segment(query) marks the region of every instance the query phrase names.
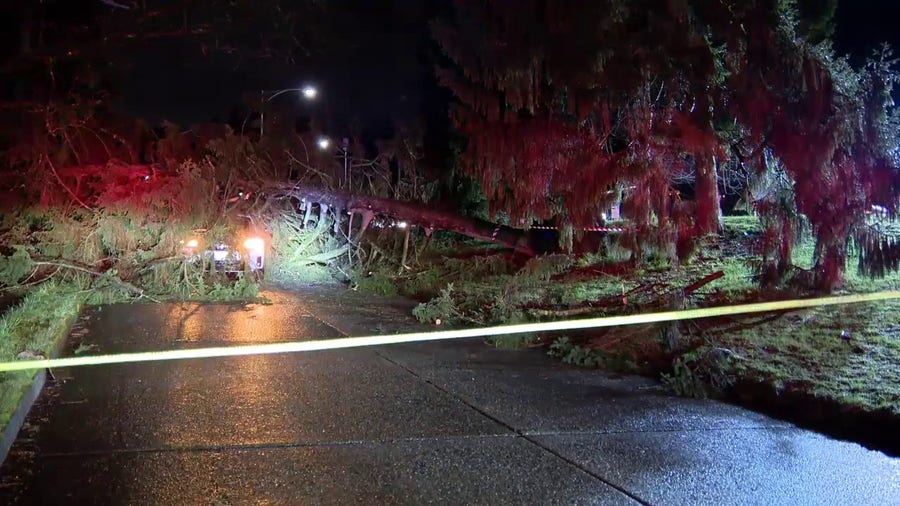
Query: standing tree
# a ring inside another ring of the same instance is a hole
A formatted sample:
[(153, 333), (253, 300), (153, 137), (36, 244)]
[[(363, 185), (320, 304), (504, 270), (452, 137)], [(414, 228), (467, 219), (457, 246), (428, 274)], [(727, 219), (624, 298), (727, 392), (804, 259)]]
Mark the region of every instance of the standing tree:
[[(732, 32), (728, 45), (737, 49), (731, 61), (730, 93), (735, 117), (746, 126), (756, 142), (766, 144), (783, 165), (794, 184), (794, 198), (797, 208), (811, 223), (816, 240), (814, 273), (816, 286), (827, 291), (841, 284), (847, 256), (848, 241), (855, 235), (861, 242), (875, 244), (865, 237), (867, 213), (874, 205), (883, 206), (894, 216), (900, 206), (900, 175), (896, 147), (899, 142), (896, 111), (892, 111), (890, 92), (897, 79), (889, 51), (885, 49), (863, 69), (854, 71), (844, 59), (836, 57), (828, 44), (811, 45), (799, 35), (791, 2), (779, 3), (777, 8), (769, 8), (766, 2), (749, 2), (734, 13), (743, 30)], [(865, 271), (878, 272), (880, 255), (876, 254), (863, 261)], [(795, 236), (790, 227), (782, 226), (779, 241), (790, 246)], [(779, 264), (786, 265), (791, 250), (782, 247)]]
[[(231, 68), (250, 62), (271, 61), (290, 63), (317, 56), (317, 51), (339, 39), (324, 36), (338, 19), (333, 9), (312, 0), (293, 2), (289, 8), (274, 0), (253, 1), (131, 0), (18, 0), (0, 5), (0, 21), (7, 44), (0, 56), (0, 75), (12, 85), (0, 88), (0, 139), (2, 183), (21, 185), (20, 177), (28, 171), (27, 181), (43, 193), (51, 188), (61, 195), (66, 193), (55, 171), (65, 166), (102, 164), (111, 161), (129, 163), (166, 162), (152, 156), (159, 137), (143, 124), (113, 111), (125, 75), (142, 62), (138, 56), (146, 50), (178, 50), (180, 59), (190, 65)], [(167, 127), (161, 137), (170, 148), (176, 144), (177, 130)], [(196, 146), (187, 146), (188, 151), (196, 151)]]
[[(573, 2), (486, 0), (478, 2), (459, 0), (452, 14), (435, 25), (434, 33), (450, 62), (438, 71), (441, 82), (456, 94), (455, 123), (469, 141), (461, 163), (481, 184), (493, 206), (526, 227), (534, 220), (555, 219), (568, 228), (591, 224), (615, 188), (628, 188), (623, 209), (634, 223), (633, 249), (639, 256), (642, 243), (648, 240), (682, 258), (690, 252), (692, 238), (717, 230), (720, 206), (717, 171), (730, 155), (723, 142), (737, 133), (760, 161), (769, 147), (795, 182), (797, 209), (811, 220), (817, 239), (816, 278), (819, 286), (828, 290), (839, 282), (845, 264), (847, 239), (864, 224), (867, 207), (876, 203), (897, 210), (896, 162), (886, 155), (895, 144), (884, 100), (892, 82), (889, 63), (886, 59), (864, 71), (853, 71), (824, 45), (812, 45), (797, 33), (794, 3), (759, 0), (735, 4), (710, 0), (661, 0)], [(694, 174), (694, 201), (692, 209), (672, 191), (672, 179), (687, 170)], [(782, 227), (780, 256), (789, 256), (793, 236), (789, 227)], [(822, 39), (827, 29), (806, 30)]]
[[(668, 250), (680, 236), (714, 232), (718, 227), (718, 195), (715, 170), (722, 151), (712, 126), (721, 71), (715, 51), (697, 18), (681, 3), (653, 1), (632, 2), (615, 0), (563, 4), (541, 0), (518, 2), (497, 0), (481, 2), (458, 2), (454, 15), (435, 25), (435, 36), (453, 64), (438, 71), (441, 80), (459, 98), (453, 119), (469, 141), (462, 163), (481, 183), (497, 211), (505, 211), (517, 223), (528, 226), (534, 220), (556, 219), (566, 228), (590, 226), (621, 189), (628, 188), (625, 206), (636, 226), (635, 246), (648, 239)], [(687, 163), (697, 168), (697, 205), (694, 213), (683, 212), (669, 181)]]

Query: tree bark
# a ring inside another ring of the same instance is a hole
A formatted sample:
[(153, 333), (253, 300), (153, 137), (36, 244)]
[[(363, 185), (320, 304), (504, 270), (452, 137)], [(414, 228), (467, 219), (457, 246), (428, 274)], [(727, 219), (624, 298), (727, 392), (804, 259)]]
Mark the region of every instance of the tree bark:
[(428, 205), (415, 202), (401, 201), (361, 195), (355, 195), (339, 190), (330, 190), (318, 187), (280, 185), (271, 190), (277, 193), (325, 205), (337, 210), (344, 210), (351, 213), (371, 213), (385, 215), (426, 229), (450, 231), (473, 238), (503, 245), (525, 255), (534, 256), (535, 252), (530, 245), (525, 231), (473, 218), (463, 217), (449, 211), (444, 211)]
[(718, 189), (717, 166), (717, 161), (714, 156), (709, 158), (703, 157), (697, 157), (697, 171), (695, 187), (695, 195), (697, 214), (696, 218), (697, 230), (700, 234), (708, 234), (718, 232), (721, 225), (721, 203)]
[(819, 246), (820, 252), (814, 267), (816, 288), (824, 292), (830, 293), (837, 288), (843, 285), (844, 279), (843, 277), (846, 264), (847, 250), (846, 242), (839, 239), (832, 239), (831, 241)]

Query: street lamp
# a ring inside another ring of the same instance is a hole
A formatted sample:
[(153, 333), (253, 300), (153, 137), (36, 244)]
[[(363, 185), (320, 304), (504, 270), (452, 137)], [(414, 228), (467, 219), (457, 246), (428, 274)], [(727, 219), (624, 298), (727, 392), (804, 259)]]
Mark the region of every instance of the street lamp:
[[(350, 178), (348, 161), (349, 147), (349, 139), (345, 137), (342, 140), (341, 150), (343, 158), (344, 172), (344, 182), (350, 189)], [(329, 149), (331, 145), (331, 140), (327, 137), (322, 136), (317, 140), (317, 144), (321, 150), (325, 151)]]
[[(262, 137), (264, 133), (264, 112), (265, 104), (282, 94), (295, 91), (300, 93), (305, 99), (310, 101), (316, 98), (318, 94), (318, 89), (311, 85), (307, 85), (301, 88), (290, 88), (274, 91), (261, 90), (260, 93), (261, 102), (260, 109), (260, 137)], [(266, 93), (271, 93), (271, 95), (266, 98)]]
[(310, 100), (315, 99), (319, 91), (314, 87), (309, 85), (302, 88), (301, 92), (303, 93), (304, 97)]

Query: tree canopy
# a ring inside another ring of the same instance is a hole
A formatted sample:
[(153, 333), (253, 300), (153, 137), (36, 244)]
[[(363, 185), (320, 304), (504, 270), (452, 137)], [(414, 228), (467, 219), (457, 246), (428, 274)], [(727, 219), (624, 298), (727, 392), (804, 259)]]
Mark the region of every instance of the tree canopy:
[[(527, 226), (535, 220), (555, 219), (574, 228), (592, 224), (617, 189), (625, 191), (624, 210), (635, 225), (635, 246), (648, 240), (682, 258), (689, 252), (692, 238), (715, 230), (719, 201), (717, 171), (722, 162), (737, 162), (760, 174), (770, 166), (765, 157), (770, 154), (792, 179), (797, 211), (809, 219), (817, 238), (816, 273), (820, 286), (831, 287), (840, 281), (848, 239), (865, 231), (866, 212), (875, 204), (897, 213), (900, 179), (898, 175), (896, 114), (888, 98), (896, 78), (889, 49), (878, 52), (865, 68), (855, 69), (832, 52), (827, 39), (831, 8), (804, 10), (803, 24), (795, 2), (763, 0), (736, 2), (701, 0), (613, 0), (562, 3), (543, 0), (459, 0), (451, 14), (434, 24), (434, 33), (449, 62), (437, 71), (441, 80), (456, 96), (453, 119), (468, 141), (461, 163), (481, 184), (495, 211), (506, 211), (515, 222)], [(759, 209), (776, 215), (779, 247), (772, 260), (777, 269), (785, 265), (794, 233), (777, 205), (760, 202)], [(687, 170), (695, 175), (693, 203), (684, 202), (672, 186), (674, 176)]]
[[(836, 2), (801, 0), (601, 0), (566, 2), (546, 0), (453, 0), (447, 12), (433, 22), (432, 33), (444, 55), (436, 77), (454, 96), (451, 119), (466, 142), (458, 163), (480, 186), (495, 216), (505, 215), (513, 227), (527, 228), (538, 222), (556, 222), (567, 245), (619, 199), (629, 224), (621, 240), (638, 261), (650, 251), (685, 262), (700, 237), (718, 231), (722, 193), (742, 193), (768, 226), (761, 245), (767, 277), (777, 281), (790, 266), (791, 249), (802, 222), (808, 221), (816, 237), (815, 279), (826, 290), (840, 283), (850, 243), (861, 249), (861, 269), (876, 275), (898, 264), (900, 246), (869, 227), (868, 213), (876, 208), (896, 217), (900, 201), (900, 116), (890, 99), (897, 76), (890, 48), (876, 50), (865, 66), (854, 67), (830, 48)], [(22, 0), (0, 8), (16, 29), (8, 31), (2, 70), (11, 83), (3, 89), (1, 143), (5, 188), (45, 198), (47, 184), (70, 188), (86, 179), (67, 167), (99, 167), (108, 162), (170, 166), (209, 155), (209, 140), (226, 137), (224, 125), (196, 128), (188, 135), (171, 124), (155, 129), (113, 110), (116, 82), (133, 64), (134, 49), (178, 40), (196, 58), (238, 66), (252, 58), (289, 62), (334, 53), (342, 38), (329, 32), (341, 18), (338, 7), (314, 0), (250, 2), (196, 2), (177, 0), (134, 2), (39, 2)], [(433, 198), (435, 192), (421, 161), (433, 144), (421, 124), (397, 127), (395, 139), (377, 144), (381, 154), (373, 160), (354, 142), (352, 155), (374, 169), (358, 184), (397, 197)], [(285, 123), (264, 139), (241, 138), (236, 145), (260, 150), (279, 178), (310, 170), (332, 182), (342, 178), (342, 166), (329, 156), (309, 152), (306, 141)]]

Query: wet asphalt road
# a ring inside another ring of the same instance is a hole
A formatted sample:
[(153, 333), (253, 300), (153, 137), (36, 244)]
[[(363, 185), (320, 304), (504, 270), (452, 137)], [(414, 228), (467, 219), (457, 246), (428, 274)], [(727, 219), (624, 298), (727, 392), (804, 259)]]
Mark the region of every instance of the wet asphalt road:
[[(671, 397), (649, 380), (569, 368), (536, 351), (512, 352), (491, 349), (476, 340), (284, 355), (105, 366), (55, 371), (59, 380), (44, 391), (0, 473), (0, 504), (700, 504), (900, 504), (900, 460), (826, 437), (730, 405)], [(68, 347), (91, 346), (93, 353), (283, 341), (405, 331), (422, 328), (408, 317), (410, 306), (400, 301), (384, 301), (334, 288), (317, 288), (294, 292), (270, 292), (274, 305), (120, 305), (89, 309), (74, 327)]]

